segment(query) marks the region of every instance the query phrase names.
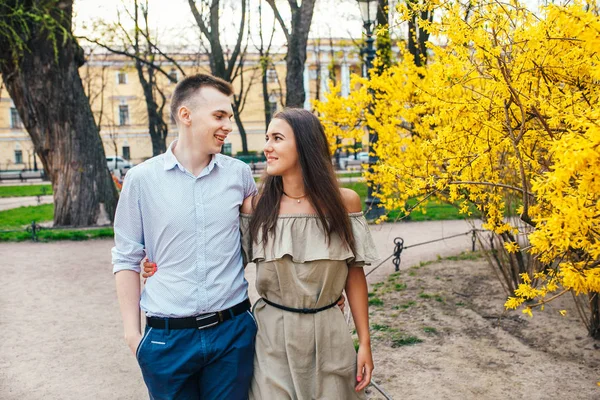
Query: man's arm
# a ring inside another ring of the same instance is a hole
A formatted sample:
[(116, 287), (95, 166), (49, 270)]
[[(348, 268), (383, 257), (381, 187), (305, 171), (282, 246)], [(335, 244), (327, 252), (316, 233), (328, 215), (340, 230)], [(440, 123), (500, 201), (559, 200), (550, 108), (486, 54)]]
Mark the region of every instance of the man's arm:
[(130, 349), (134, 354), (141, 339), (140, 314), (139, 302), (140, 298), (140, 262), (145, 255), (142, 214), (139, 201), (139, 182), (134, 170), (130, 170), (122, 190), (117, 207), (114, 223), (115, 239), (115, 245), (112, 250), (113, 271), (115, 274), (117, 294), (124, 326), (124, 336)]
[(255, 181), (253, 177), (251, 168), (247, 165), (245, 165), (243, 174), (244, 186), (244, 200), (251, 196), (256, 196), (258, 192)]
[(121, 270), (115, 274), (117, 294), (124, 327), (124, 337), (132, 353), (135, 354), (142, 337), (140, 323), (140, 309), (139, 304), (140, 294), (140, 278), (138, 272), (130, 270)]

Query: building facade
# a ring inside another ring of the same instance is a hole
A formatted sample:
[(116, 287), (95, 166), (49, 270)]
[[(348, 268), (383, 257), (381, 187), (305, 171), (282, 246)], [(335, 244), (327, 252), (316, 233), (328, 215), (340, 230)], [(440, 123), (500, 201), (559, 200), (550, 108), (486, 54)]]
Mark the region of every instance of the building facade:
[[(124, 56), (104, 53), (98, 54), (90, 52), (85, 65), (80, 68), (80, 74), (97, 123), (107, 156), (118, 155), (136, 164), (152, 157), (152, 145), (148, 129), (148, 121), (145, 101), (137, 71), (131, 59)], [(334, 41), (324, 45), (322, 40), (314, 40), (309, 43), (304, 75), (306, 97), (305, 108), (311, 109), (311, 100), (322, 99), (332, 78), (342, 86), (342, 95), (348, 95), (350, 88), (350, 74), (361, 74), (362, 63), (355, 45), (350, 42)], [(23, 126), (17, 110), (5, 89), (0, 89), (0, 171), (30, 170), (41, 169), (42, 165), (33, 150), (33, 144)], [(262, 152), (266, 127), (259, 58), (258, 54), (248, 54), (244, 69), (244, 83), (253, 82), (248, 91), (246, 103), (240, 115), (246, 132), (249, 151)], [(277, 53), (272, 58), (273, 62), (267, 73), (269, 97), (269, 106), (273, 112), (281, 108), (285, 93), (285, 53)], [(195, 54), (170, 54), (187, 75), (210, 71), (208, 57)], [(242, 151), (241, 139), (236, 124), (228, 139), (229, 144), (224, 147), (232, 156)], [(171, 118), (168, 99), (163, 111), (169, 130), (167, 145), (177, 137), (177, 127)], [(161, 68), (178, 81), (184, 75), (171, 63), (164, 59), (160, 63)], [(169, 100), (175, 85), (161, 74), (157, 84)]]

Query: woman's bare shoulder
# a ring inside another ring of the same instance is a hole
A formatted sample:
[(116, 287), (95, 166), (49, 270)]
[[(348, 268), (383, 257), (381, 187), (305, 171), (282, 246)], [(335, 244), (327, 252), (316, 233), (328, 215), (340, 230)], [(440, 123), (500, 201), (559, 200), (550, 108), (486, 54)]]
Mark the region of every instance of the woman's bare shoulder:
[(348, 213), (361, 212), (362, 210), (362, 205), (360, 197), (354, 190), (346, 188), (340, 188), (340, 192), (342, 197), (342, 201), (343, 201)]

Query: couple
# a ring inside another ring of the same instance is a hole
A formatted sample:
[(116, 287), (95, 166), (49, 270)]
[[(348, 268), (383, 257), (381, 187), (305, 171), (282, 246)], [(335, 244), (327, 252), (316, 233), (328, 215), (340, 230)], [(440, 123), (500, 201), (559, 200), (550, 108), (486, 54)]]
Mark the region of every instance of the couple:
[[(127, 344), (136, 356), (152, 399), (341, 399), (363, 398), (373, 370), (368, 322), (367, 284), (362, 266), (377, 258), (370, 232), (361, 211), (361, 201), (354, 191), (338, 188), (323, 127), (314, 115), (303, 109), (288, 109), (278, 113), (268, 127), (264, 152), (267, 157), (267, 175), (258, 194), (251, 172), (246, 163), (218, 154), (232, 128), (231, 85), (210, 75), (195, 75), (182, 80), (173, 92), (171, 110), (179, 129), (179, 137), (166, 152), (129, 170), (115, 216), (115, 246), (112, 251), (117, 290)], [(335, 307), (345, 288), (361, 345), (356, 353), (342, 313)], [(257, 263), (256, 287), (261, 296), (251, 313), (243, 270), (247, 262)], [(146, 272), (152, 271), (140, 296), (140, 261), (146, 257), (156, 264), (144, 263)], [(140, 329), (140, 308), (145, 312), (146, 326), (144, 334)]]

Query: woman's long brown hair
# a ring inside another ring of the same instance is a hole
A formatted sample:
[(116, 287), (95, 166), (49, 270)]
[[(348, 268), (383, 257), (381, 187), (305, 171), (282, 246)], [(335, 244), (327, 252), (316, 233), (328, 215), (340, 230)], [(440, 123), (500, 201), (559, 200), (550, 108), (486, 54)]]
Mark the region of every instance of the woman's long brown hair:
[[(287, 122), (293, 130), (307, 198), (315, 209), (329, 241), (332, 234), (338, 234), (344, 246), (355, 253), (355, 244), (349, 217), (341, 195), (331, 160), (331, 155), (323, 127), (317, 117), (307, 110), (298, 108), (289, 108), (281, 111), (273, 117)], [(264, 173), (259, 194), (255, 203), (253, 217), (250, 224), (250, 235), (255, 240), (261, 230), (264, 245), (269, 235), (275, 235), (275, 231), (283, 189), (282, 176), (270, 176)]]

